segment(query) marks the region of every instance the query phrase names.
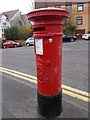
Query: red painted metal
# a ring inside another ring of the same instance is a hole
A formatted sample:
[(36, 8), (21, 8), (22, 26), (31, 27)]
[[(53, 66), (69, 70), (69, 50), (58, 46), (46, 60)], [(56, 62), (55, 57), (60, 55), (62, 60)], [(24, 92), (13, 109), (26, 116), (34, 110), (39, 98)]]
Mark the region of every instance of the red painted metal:
[[(42, 9), (38, 9), (33, 11), (27, 14), (28, 18), (34, 22), (33, 29), (35, 42), (35, 46), (36, 60), (37, 76), (38, 86), (38, 92), (43, 95), (48, 96), (52, 96), (57, 95), (60, 91), (61, 93), (61, 89), (62, 71), (62, 28), (63, 20), (67, 17), (69, 13), (67, 11), (58, 9), (56, 8), (46, 8)], [(41, 39), (42, 42), (43, 52), (42, 54), (37, 54), (36, 51), (36, 40), (39, 41)]]

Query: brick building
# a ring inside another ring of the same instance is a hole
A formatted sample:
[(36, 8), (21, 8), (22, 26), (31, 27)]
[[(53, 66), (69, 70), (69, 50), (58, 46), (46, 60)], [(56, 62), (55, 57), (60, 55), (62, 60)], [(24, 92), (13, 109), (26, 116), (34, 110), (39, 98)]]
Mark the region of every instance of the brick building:
[[(74, 19), (75, 23), (77, 24), (77, 28), (75, 32), (75, 36), (76, 34), (77, 38), (81, 38), (82, 34), (90, 32), (90, 1), (88, 0), (84, 0), (86, 1), (82, 0), (80, 3), (80, 0), (78, 0), (75, 2), (68, 2), (70, 0), (67, 0), (67, 2), (64, 1), (65, 2), (46, 2), (42, 1), (44, 2), (40, 2), (37, 0), (35, 2), (35, 9), (39, 8), (50, 7), (54, 7), (63, 9), (68, 10), (71, 14), (72, 12), (72, 16), (73, 14), (75, 18)], [(62, 1), (60, 0), (59, 0), (57, 1)]]

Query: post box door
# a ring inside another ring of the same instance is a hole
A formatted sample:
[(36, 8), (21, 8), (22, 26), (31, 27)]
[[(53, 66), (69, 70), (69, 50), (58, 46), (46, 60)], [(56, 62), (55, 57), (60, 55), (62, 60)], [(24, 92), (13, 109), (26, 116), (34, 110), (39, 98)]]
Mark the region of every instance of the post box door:
[[(51, 97), (54, 93), (54, 43), (53, 38), (49, 37), (45, 37), (43, 38), (35, 38), (35, 47), (36, 59), (37, 75), (38, 87), (38, 91), (42, 94), (49, 96), (51, 95)], [(41, 48), (36, 48), (39, 47)]]

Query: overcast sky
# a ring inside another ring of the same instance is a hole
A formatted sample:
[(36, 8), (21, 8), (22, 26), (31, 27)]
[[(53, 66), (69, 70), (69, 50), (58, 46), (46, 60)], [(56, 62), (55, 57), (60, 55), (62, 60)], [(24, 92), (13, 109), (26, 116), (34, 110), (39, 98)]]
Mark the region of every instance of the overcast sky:
[[(32, 7), (32, 5), (33, 1), (34, 1), (36, 0), (5, 0), (0, 0), (0, 13), (7, 11), (19, 9), (20, 11), (20, 13), (21, 11), (23, 15), (25, 13), (26, 14), (31, 11)], [(46, 2), (44, 1), (51, 2), (67, 2), (65, 1), (71, 2), (69, 1), (73, 2), (77, 2), (77, 1), (81, 2), (85, 1), (83, 2), (88, 1), (90, 0), (37, 0), (36, 1), (41, 2)]]
[(31, 12), (32, 6), (32, 1), (34, 0), (0, 0), (0, 13), (7, 11), (19, 9), (21, 13), (22, 12), (23, 14), (27, 14), (30, 10)]

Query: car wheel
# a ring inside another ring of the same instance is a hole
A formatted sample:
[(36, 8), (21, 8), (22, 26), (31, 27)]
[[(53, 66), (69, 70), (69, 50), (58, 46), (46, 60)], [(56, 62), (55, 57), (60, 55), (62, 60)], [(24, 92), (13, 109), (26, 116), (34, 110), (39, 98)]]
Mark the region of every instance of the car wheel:
[(90, 40), (90, 37), (87, 39)]
[(16, 44), (14, 46), (15, 48), (18, 47)]
[(29, 46), (30, 46), (28, 42), (26, 45)]
[(3, 48), (6, 49), (6, 46), (4, 44)]
[(70, 42), (74, 42), (74, 38), (72, 38), (71, 37)]

